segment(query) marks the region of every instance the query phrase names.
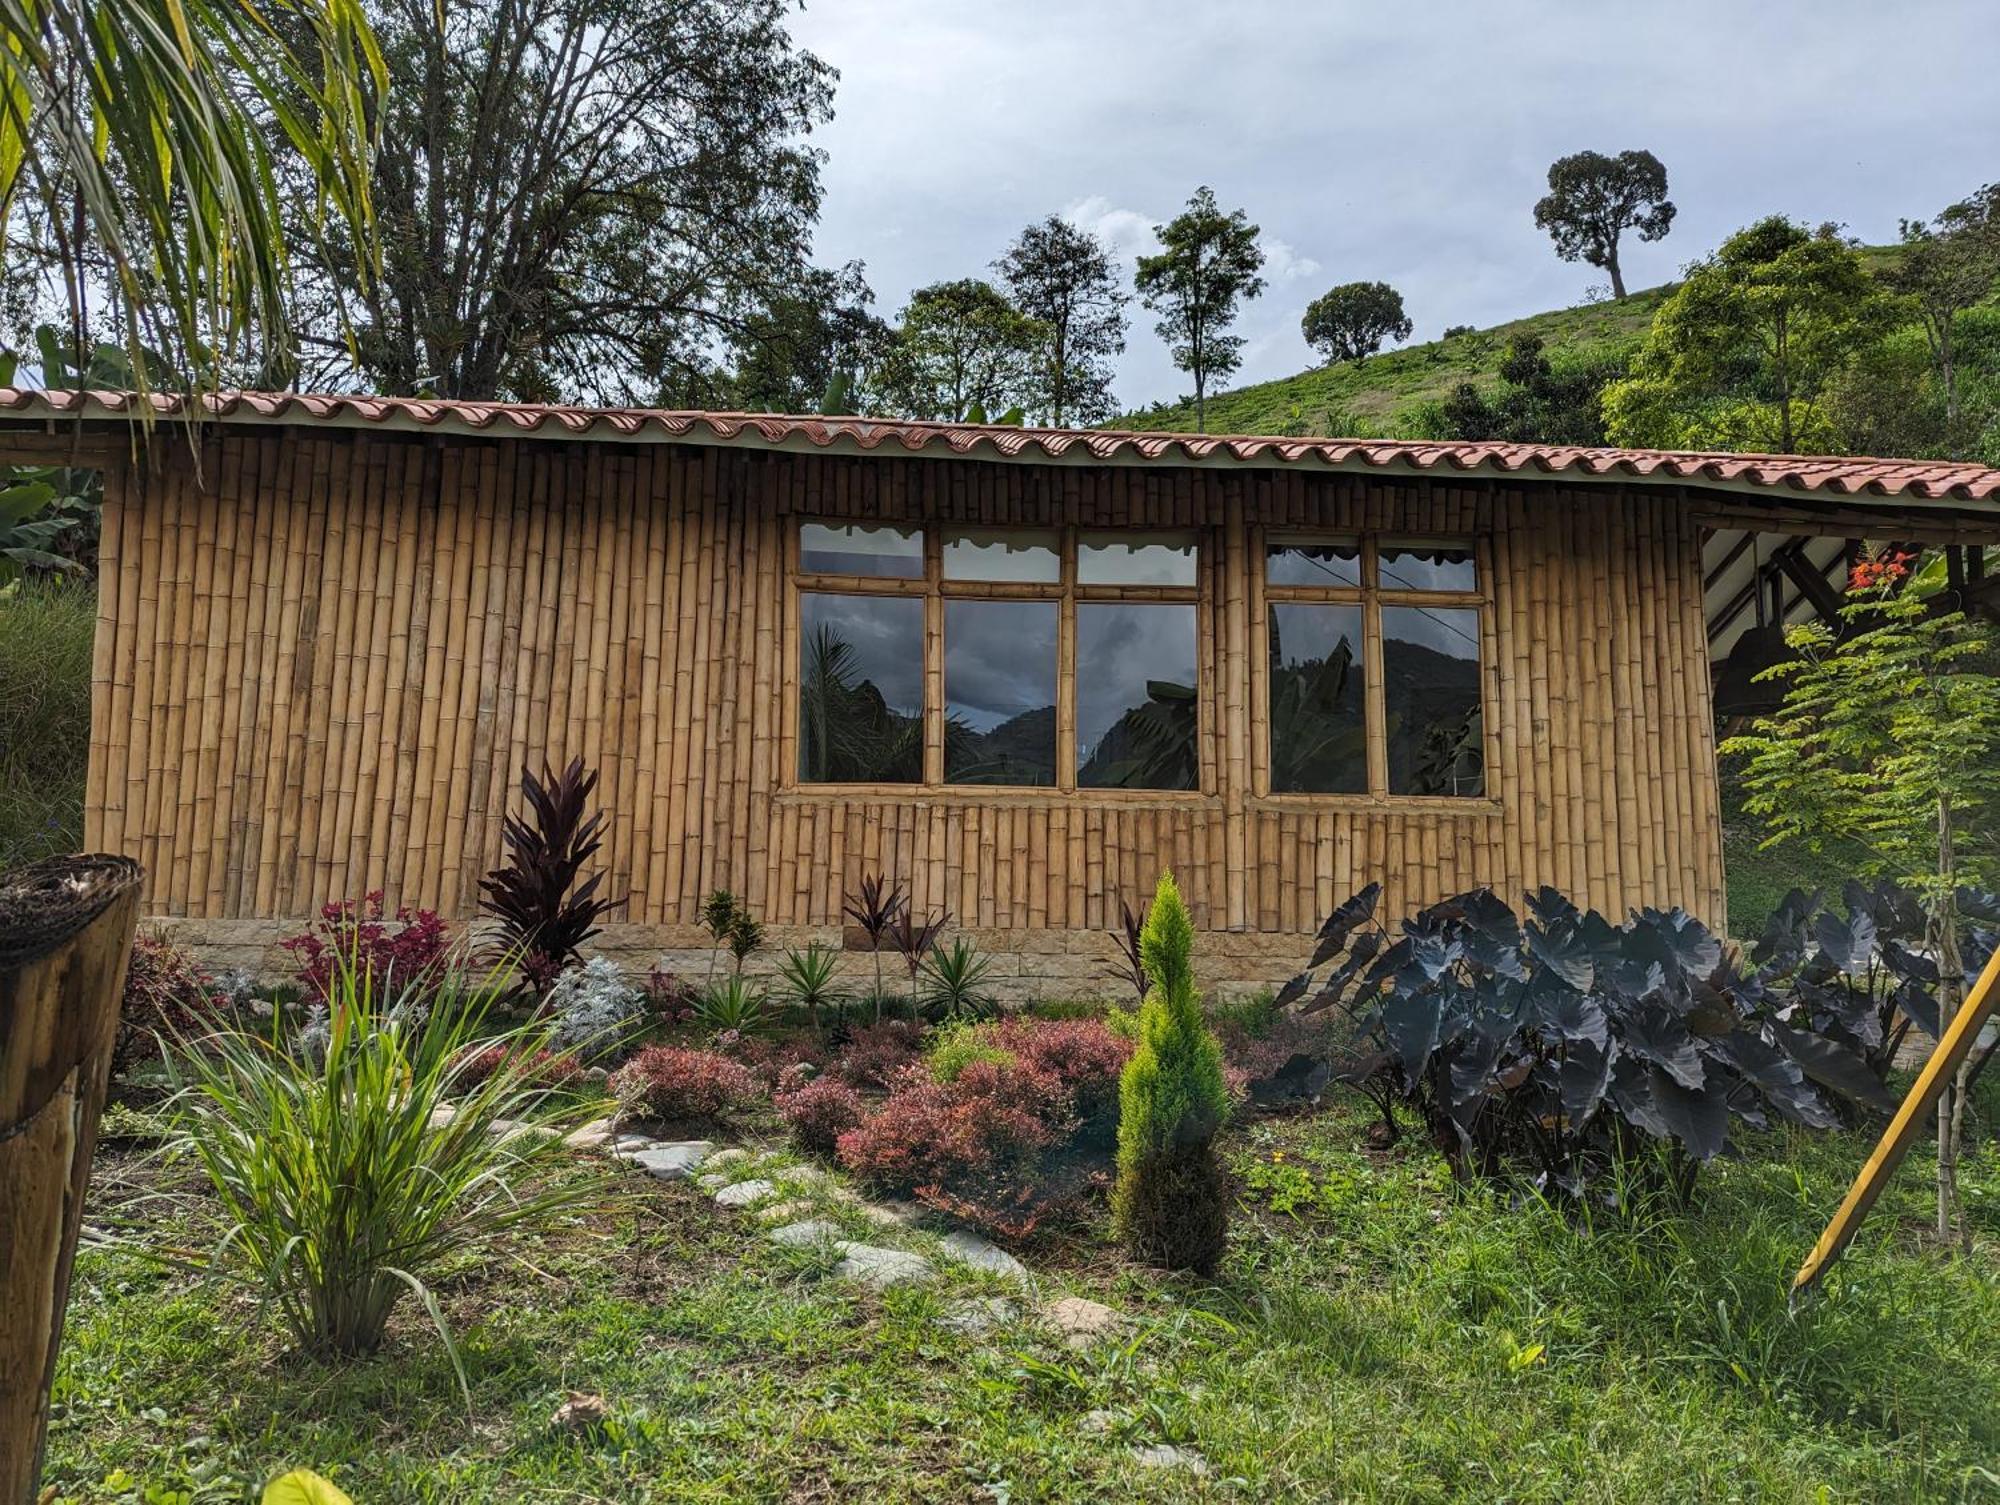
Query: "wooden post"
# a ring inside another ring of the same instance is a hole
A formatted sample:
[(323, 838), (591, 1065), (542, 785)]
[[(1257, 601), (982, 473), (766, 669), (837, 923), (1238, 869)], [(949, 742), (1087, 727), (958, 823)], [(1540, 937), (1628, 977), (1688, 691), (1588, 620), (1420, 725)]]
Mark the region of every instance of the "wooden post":
[(35, 1499), (48, 1419), (48, 1405), (100, 1110), (104, 1102), (143, 874), (136, 861), (112, 856), (83, 856), (39, 862), (0, 877), (0, 1314), (0, 1505), (22, 1505)]

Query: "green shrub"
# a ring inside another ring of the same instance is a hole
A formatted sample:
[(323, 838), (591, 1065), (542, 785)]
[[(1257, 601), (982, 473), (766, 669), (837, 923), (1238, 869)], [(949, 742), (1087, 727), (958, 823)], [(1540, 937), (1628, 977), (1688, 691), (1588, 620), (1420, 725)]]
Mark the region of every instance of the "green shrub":
[(1192, 970), (1193, 928), (1171, 873), (1164, 873), (1141, 936), (1143, 959), (1151, 986), (1139, 1014), (1139, 1044), (1121, 1076), (1117, 1168), (1112, 1210), (1120, 1235), (1135, 1258), (1166, 1268), (1212, 1274), (1224, 1250), (1229, 1198), (1226, 1177), (1215, 1156), (1213, 1139), (1229, 1113), (1219, 1045), (1204, 1023)]
[(995, 1043), (990, 1028), (964, 1021), (956, 1021), (942, 1026), (934, 1031), (924, 1053), (926, 1066), (934, 1080), (944, 1084), (955, 1081), (966, 1068), (976, 1062), (985, 1062), (995, 1065), (1009, 1065), (1014, 1060), (1012, 1053)]
[(82, 817), (89, 738), (95, 595), (89, 583), (25, 578), (11, 590), (0, 594), (0, 871), (41, 858), (80, 850), (83, 843)]
[(333, 979), (321, 1041), (310, 1048), (227, 1028), (173, 1050), (172, 1061), (185, 1087), (176, 1099), (177, 1143), (206, 1173), (229, 1227), (216, 1255), (218, 1265), (262, 1287), (301, 1349), (320, 1356), (361, 1356), (379, 1347), (390, 1313), (412, 1293), (426, 1307), (457, 1367), (459, 1358), (427, 1281), (518, 1227), (547, 1221), (600, 1190), (599, 1181), (574, 1175), (547, 1182), (538, 1173), (574, 1158), (560, 1137), (603, 1105), (549, 1085), (546, 1024), (490, 1029), (500, 981), (447, 983), (422, 1006), (383, 1006), (363, 974), (343, 965)]

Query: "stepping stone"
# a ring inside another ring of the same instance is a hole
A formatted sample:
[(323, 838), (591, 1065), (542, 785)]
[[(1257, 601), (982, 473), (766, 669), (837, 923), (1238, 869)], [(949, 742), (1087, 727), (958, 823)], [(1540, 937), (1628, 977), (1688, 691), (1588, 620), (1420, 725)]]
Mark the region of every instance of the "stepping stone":
[(786, 1247), (807, 1247), (839, 1241), (840, 1230), (837, 1225), (825, 1219), (811, 1219), (790, 1223), (772, 1230), (765, 1235), (769, 1241)]
[(1045, 1303), (1040, 1310), (1043, 1320), (1063, 1334), (1072, 1347), (1082, 1347), (1095, 1340), (1117, 1334), (1128, 1325), (1129, 1319), (1112, 1308), (1086, 1298), (1070, 1296)]
[(863, 1203), (858, 1209), (862, 1216), (879, 1226), (887, 1228), (906, 1228), (915, 1225), (924, 1216), (924, 1209), (916, 1203), (896, 1201), (885, 1203)]
[(853, 1281), (879, 1289), (905, 1284), (924, 1283), (934, 1278), (936, 1271), (929, 1260), (904, 1251), (857, 1243), (847, 1242), (837, 1246), (844, 1257), (832, 1272), (836, 1278)]
[(720, 1172), (713, 1172), (697, 1177), (697, 1183), (702, 1189), (712, 1192), (717, 1191), (731, 1184), (733, 1178)]
[(1018, 1304), (1001, 1296), (965, 1300), (954, 1303), (935, 1319), (938, 1325), (964, 1336), (982, 1336), (996, 1327), (1016, 1320), (1021, 1312)]
[(1120, 1419), (1119, 1412), (1107, 1409), (1092, 1409), (1079, 1420), (1078, 1429), (1086, 1434), (1101, 1435), (1111, 1432)]
[(1205, 1476), (1208, 1472), (1208, 1464), (1197, 1451), (1168, 1444), (1132, 1446), (1128, 1452), (1134, 1462), (1143, 1467), (1167, 1469), (1180, 1469), (1198, 1476)]
[(950, 1258), (962, 1264), (993, 1274), (1024, 1280), (1030, 1276), (1027, 1268), (1016, 1258), (979, 1235), (966, 1230), (957, 1230), (944, 1236), (941, 1241), (943, 1252)]
[(754, 1215), (758, 1221), (767, 1225), (771, 1224), (795, 1222), (812, 1214), (816, 1208), (809, 1200), (791, 1199), (780, 1203), (773, 1204), (756, 1209)]
[(815, 1187), (824, 1185), (831, 1181), (830, 1175), (819, 1166), (808, 1164), (796, 1164), (772, 1170), (768, 1173), (779, 1180), (805, 1187)]
[(685, 1180), (703, 1161), (712, 1147), (707, 1140), (669, 1143), (648, 1143), (646, 1147), (630, 1151), (619, 1150), (620, 1157), (658, 1179), (665, 1181)]
[(712, 1154), (709, 1158), (708, 1163), (712, 1170), (720, 1171), (744, 1161), (748, 1161), (751, 1157), (748, 1151), (740, 1147), (727, 1147)]
[(733, 1183), (715, 1192), (714, 1199), (719, 1207), (736, 1209), (747, 1209), (774, 1196), (776, 1192), (775, 1186), (767, 1180), (755, 1179)]
[(450, 1125), (456, 1117), (457, 1108), (448, 1102), (434, 1108), (429, 1115), (428, 1126), (434, 1130), (441, 1129)]
[(604, 1118), (589, 1122), (572, 1131), (566, 1138), (567, 1146), (579, 1150), (591, 1150), (605, 1147), (613, 1138), (612, 1120)]

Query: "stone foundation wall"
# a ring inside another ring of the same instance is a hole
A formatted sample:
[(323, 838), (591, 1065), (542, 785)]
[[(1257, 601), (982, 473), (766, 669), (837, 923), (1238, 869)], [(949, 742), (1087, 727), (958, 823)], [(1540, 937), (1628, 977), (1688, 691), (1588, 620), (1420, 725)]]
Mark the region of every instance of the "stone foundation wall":
[[(952, 929), (945, 939), (967, 938), (992, 962), (986, 986), (1001, 1002), (1015, 1005), (1050, 999), (1101, 998), (1130, 1003), (1130, 987), (1122, 980), (1118, 944), (1104, 931)], [(293, 958), (277, 944), (302, 928), (297, 920), (162, 919), (142, 922), (187, 942), (211, 971), (240, 969), (267, 984), (294, 978)], [(1312, 937), (1241, 932), (1197, 932), (1196, 973), (1204, 988), (1224, 995), (1275, 987), (1302, 968), (1312, 949)], [(698, 985), (707, 974), (712, 954), (718, 971), (731, 965), (728, 955), (710, 952), (705, 931), (687, 926), (610, 925), (592, 943), (589, 952), (610, 957), (639, 978), (659, 964)], [(746, 976), (772, 980), (786, 949), (818, 942), (842, 949), (841, 983), (854, 993), (871, 991), (875, 969), (871, 955), (838, 927), (768, 927), (765, 947), (745, 964)], [(883, 956), (884, 991), (899, 992), (908, 985), (900, 957), (890, 951)]]

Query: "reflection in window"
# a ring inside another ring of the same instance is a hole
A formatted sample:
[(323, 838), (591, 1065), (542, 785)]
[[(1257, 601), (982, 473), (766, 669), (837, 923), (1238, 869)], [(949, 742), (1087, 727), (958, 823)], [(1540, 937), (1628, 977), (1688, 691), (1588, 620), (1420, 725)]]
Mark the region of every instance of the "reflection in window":
[(1377, 552), (1381, 589), (1389, 590), (1473, 591), (1477, 589), (1477, 571), (1471, 546), (1462, 544), (1383, 543)]
[(942, 545), (944, 579), (958, 581), (1058, 583), (1062, 577), (1058, 534), (1053, 531), (986, 528), (965, 528), (945, 532)]
[(1051, 786), (1055, 783), (1057, 646), (1059, 604), (1052, 600), (1029, 601), (950, 599), (945, 602), (944, 690), (946, 699), (945, 776), (949, 783)]
[(1267, 548), (1267, 583), (1276, 586), (1358, 587), (1361, 583), (1361, 550), (1358, 542), (1273, 544)]
[(806, 593), (799, 596), (801, 658), (800, 675), (799, 778), (806, 782), (919, 782), (923, 772), (923, 717), (924, 603), (918, 598)]
[(923, 537), (920, 529), (868, 524), (835, 525), (807, 522), (800, 526), (800, 570), (809, 574), (835, 574), (916, 579), (924, 575)]
[(1150, 532), (1123, 530), (1116, 532), (1082, 534), (1078, 544), (1078, 583), (1085, 585), (1136, 585), (1194, 587), (1197, 583), (1197, 555), (1194, 534), (1183, 532)]
[(1085, 602), (1076, 607), (1076, 694), (1077, 782), (1080, 787), (1190, 790), (1198, 787), (1196, 668), (1196, 614), (1194, 605)]
[(1274, 603), (1269, 609), (1271, 788), (1276, 793), (1367, 793), (1368, 786), (1363, 644), (1363, 609), (1359, 604)]
[(1386, 605), (1382, 608), (1383, 676), (1387, 732), (1389, 793), (1398, 795), (1479, 796), (1484, 794), (1483, 741), (1480, 676), (1479, 613), (1472, 608), (1430, 608)]

